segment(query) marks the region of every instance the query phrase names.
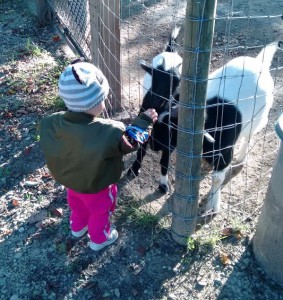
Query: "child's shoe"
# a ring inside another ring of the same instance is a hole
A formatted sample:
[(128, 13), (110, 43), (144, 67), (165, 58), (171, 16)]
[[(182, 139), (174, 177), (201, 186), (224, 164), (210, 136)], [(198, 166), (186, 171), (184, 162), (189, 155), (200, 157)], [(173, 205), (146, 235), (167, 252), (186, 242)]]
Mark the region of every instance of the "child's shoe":
[(109, 245), (110, 245), (116, 241), (118, 237), (118, 233), (116, 229), (112, 228), (111, 229), (109, 240), (108, 240), (103, 243), (99, 244), (92, 242), (90, 242), (90, 248), (95, 251), (98, 251)]
[(82, 235), (86, 235), (85, 234), (88, 230), (88, 226), (84, 227), (82, 230), (75, 232), (77, 231), (71, 231), (73, 236), (78, 238), (84, 236)]

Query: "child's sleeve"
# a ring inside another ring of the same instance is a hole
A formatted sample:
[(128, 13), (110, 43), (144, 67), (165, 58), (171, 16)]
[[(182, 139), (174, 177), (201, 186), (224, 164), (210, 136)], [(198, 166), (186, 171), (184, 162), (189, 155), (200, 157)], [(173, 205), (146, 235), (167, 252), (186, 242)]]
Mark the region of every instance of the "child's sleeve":
[(121, 149), (124, 155), (125, 154), (126, 154), (137, 150), (139, 146), (139, 143), (144, 143), (149, 138), (152, 128), (152, 126), (153, 122), (151, 118), (144, 113), (141, 113), (138, 117), (133, 120), (132, 124), (126, 127), (126, 130), (122, 138)]

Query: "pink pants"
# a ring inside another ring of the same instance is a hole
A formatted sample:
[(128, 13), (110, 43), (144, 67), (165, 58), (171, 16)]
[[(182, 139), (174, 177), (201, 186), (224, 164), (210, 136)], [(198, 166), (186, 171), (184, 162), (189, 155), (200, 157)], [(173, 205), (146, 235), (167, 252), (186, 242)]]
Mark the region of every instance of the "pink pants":
[(114, 211), (116, 206), (117, 188), (117, 184), (113, 184), (98, 193), (92, 194), (85, 194), (79, 193), (71, 189), (67, 189), (67, 197), (68, 201), (71, 211), (70, 219), (71, 227), (72, 231), (79, 231), (88, 225), (88, 231), (91, 241), (99, 244), (105, 242), (108, 238), (110, 231), (110, 216)]

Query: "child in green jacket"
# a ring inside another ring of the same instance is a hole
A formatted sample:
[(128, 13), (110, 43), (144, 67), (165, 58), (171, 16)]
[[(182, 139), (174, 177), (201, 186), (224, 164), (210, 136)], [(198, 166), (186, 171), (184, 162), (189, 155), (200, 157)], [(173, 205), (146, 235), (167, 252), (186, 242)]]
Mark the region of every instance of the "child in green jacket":
[[(88, 231), (90, 239), (90, 248), (97, 251), (115, 242), (118, 237), (118, 232), (110, 225), (110, 217), (116, 207), (117, 183), (121, 176), (123, 155), (137, 150), (138, 146), (137, 138), (130, 137), (123, 123), (98, 117), (105, 108), (105, 101), (109, 92), (109, 86), (107, 80), (100, 70), (90, 63), (79, 61), (66, 67), (59, 79), (59, 95), (67, 106), (68, 111), (55, 113), (42, 119), (40, 125), (40, 134), (41, 146), (47, 162), (48, 167), (55, 180), (67, 188), (67, 198), (71, 212), (70, 219), (72, 234), (76, 237), (81, 237)], [(152, 125), (157, 119), (157, 112), (153, 109), (149, 109), (137, 117), (131, 125), (143, 131), (149, 131)]]

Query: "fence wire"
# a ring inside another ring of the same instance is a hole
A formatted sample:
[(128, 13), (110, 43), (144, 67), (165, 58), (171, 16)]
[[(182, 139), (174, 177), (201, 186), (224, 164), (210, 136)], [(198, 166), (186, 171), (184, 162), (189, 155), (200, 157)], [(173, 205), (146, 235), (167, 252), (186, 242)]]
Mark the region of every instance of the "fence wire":
[[(142, 89), (144, 72), (138, 62), (141, 58), (150, 63), (154, 56), (163, 51), (171, 31), (177, 26), (181, 26), (181, 32), (178, 40), (177, 49), (181, 56), (183, 52), (183, 30), (185, 19), (186, 0), (121, 0), (120, 15), (118, 15), (121, 35), (115, 38), (120, 40), (121, 49), (120, 54), (121, 77), (120, 82), (122, 97), (122, 119), (129, 120), (138, 113), (143, 98)], [(243, 55), (256, 56), (259, 51), (267, 44), (278, 39), (282, 30), (281, 0), (277, 0), (270, 3), (260, 0), (247, 1), (241, 0), (218, 0), (210, 70), (213, 71), (234, 58)], [(249, 158), (238, 175), (233, 174), (234, 170), (229, 173), (227, 183), (222, 189), (224, 218), (229, 220), (254, 218), (258, 214), (266, 189), (277, 147), (277, 140), (273, 130), (273, 125), (283, 109), (282, 98), (282, 54), (277, 53), (272, 63), (271, 74), (275, 81), (275, 101), (270, 113), (267, 127), (255, 136), (249, 147)], [(65, 33), (76, 45), (77, 49), (87, 58), (92, 59), (90, 20), (89, 13), (88, 0), (47, 0)], [(159, 178), (159, 153), (149, 152), (145, 160), (140, 176), (128, 182), (124, 189), (124, 194), (131, 193), (136, 197), (144, 200), (144, 205), (158, 212), (163, 211), (162, 207), (169, 204), (169, 218), (171, 213), (170, 204), (170, 197), (173, 193), (175, 180), (175, 153), (171, 156), (168, 173), (171, 189), (167, 195), (161, 197), (156, 191)], [(200, 199), (205, 202), (211, 183), (211, 170), (210, 166), (202, 165)], [(126, 169), (131, 166), (134, 156), (125, 161)], [(158, 198), (160, 203), (148, 204), (149, 200)], [(112, 16), (113, 12), (106, 9), (104, 13)], [(111, 46), (106, 48), (111, 52)], [(109, 41), (102, 41), (107, 45)], [(185, 195), (188, 199), (192, 195)], [(112, 29), (108, 28), (112, 35)], [(192, 107), (195, 111), (198, 107)]]
[(64, 0), (60, 1), (54, 0), (48, 0), (49, 5), (52, 9), (54, 16), (58, 19), (61, 28), (66, 36), (72, 41), (74, 45), (81, 55), (91, 60), (91, 45), (90, 26), (89, 19), (88, 0)]

